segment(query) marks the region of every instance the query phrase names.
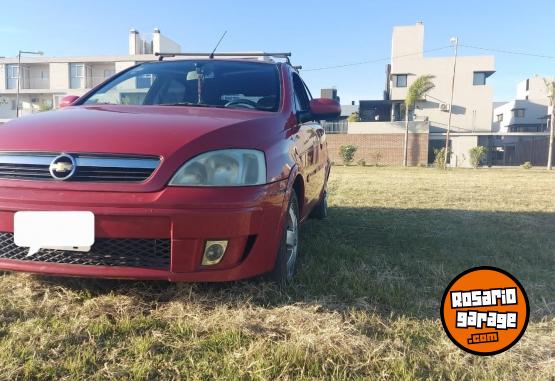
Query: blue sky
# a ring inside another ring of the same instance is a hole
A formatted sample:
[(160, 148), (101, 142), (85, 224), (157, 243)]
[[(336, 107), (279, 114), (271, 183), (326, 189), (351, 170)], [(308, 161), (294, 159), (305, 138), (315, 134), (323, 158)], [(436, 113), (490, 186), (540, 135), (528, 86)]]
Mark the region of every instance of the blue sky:
[[(0, 56), (15, 56), (18, 50), (42, 50), (48, 55), (82, 55), (127, 54), (127, 31), (133, 27), (144, 33), (158, 26), (164, 34), (180, 43), (184, 51), (208, 51), (213, 47), (225, 29), (229, 32), (220, 47), (220, 51), (293, 51), (293, 63), (309, 68), (344, 64), (389, 57), (392, 28), (396, 25), (409, 25), (421, 20), (425, 25), (425, 50), (448, 45), (450, 36), (458, 36), (461, 44), (555, 56), (555, 43), (553, 32), (555, 1), (450, 1), (345, 0), (341, 1), (257, 1), (237, 0), (231, 1), (103, 0), (89, 1), (47, 0), (9, 1), (10, 9), (0, 15)], [(385, 61), (330, 70), (303, 72), (303, 76), (314, 94), (322, 87), (336, 86), (344, 104), (352, 100), (380, 98), (384, 87)], [(494, 53), (496, 57), (496, 74), (490, 78), (496, 100), (508, 100), (514, 96), (516, 82), (535, 74), (555, 76), (555, 59)], [(459, 50), (461, 55), (479, 55), (492, 53), (463, 47)], [(436, 55), (450, 54), (450, 50), (441, 50)]]

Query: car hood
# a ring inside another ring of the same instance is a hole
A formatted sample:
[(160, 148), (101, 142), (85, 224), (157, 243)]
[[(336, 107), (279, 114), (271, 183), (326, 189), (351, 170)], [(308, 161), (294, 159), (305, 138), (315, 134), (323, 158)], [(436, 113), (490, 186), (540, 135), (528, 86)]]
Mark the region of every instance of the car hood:
[[(264, 135), (271, 136), (271, 128), (278, 125), (279, 113), (244, 110), (173, 106), (76, 106), (57, 111), (37, 114), (12, 121), (0, 127), (0, 151), (26, 151), (123, 154), (138, 155), (152, 155), (168, 157), (178, 152), (190, 143), (197, 140), (199, 150), (229, 147), (240, 145), (252, 148), (262, 148)], [(261, 135), (261, 126), (266, 131)]]

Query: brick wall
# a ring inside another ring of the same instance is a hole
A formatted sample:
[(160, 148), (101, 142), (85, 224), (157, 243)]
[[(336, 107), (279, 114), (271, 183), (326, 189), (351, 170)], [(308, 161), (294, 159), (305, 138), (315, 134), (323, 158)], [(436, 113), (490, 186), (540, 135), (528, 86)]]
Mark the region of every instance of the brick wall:
[[(396, 134), (327, 134), (328, 148), (331, 160), (337, 163), (342, 163), (339, 151), (340, 146), (350, 144), (357, 147), (357, 151), (355, 155), (355, 162), (361, 159), (365, 160), (367, 165), (376, 165), (376, 154), (380, 154), (378, 165), (402, 165), (403, 159), (404, 133)], [(428, 158), (428, 133), (409, 133), (408, 150), (408, 164), (413, 166), (418, 165), (426, 165)]]

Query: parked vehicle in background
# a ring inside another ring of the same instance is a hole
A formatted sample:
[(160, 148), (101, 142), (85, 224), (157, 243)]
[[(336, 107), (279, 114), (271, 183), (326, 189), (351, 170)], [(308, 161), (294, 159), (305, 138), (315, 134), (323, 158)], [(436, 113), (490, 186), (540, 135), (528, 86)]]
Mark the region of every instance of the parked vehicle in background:
[(338, 117), (340, 105), (331, 99), (313, 99), (297, 71), (289, 63), (287, 54), (277, 54), (288, 61), (246, 59), (239, 54), (236, 58), (175, 59), (139, 64), (118, 74), (80, 98), (68, 96), (62, 101), (63, 109), (10, 121), (0, 129), (0, 269), (70, 276), (145, 279), (164, 279), (172, 281), (231, 281), (267, 273), (280, 284), (287, 284), (293, 277), (298, 255), (299, 225), (311, 215), (322, 218), (327, 214), (326, 185), (330, 170), (325, 133), (318, 120)]

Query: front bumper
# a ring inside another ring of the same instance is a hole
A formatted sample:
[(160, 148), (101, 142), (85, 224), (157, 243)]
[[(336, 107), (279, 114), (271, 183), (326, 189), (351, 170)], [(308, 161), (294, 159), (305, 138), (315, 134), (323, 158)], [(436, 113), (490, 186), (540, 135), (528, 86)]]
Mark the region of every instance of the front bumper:
[[(281, 235), (281, 228), (286, 207), (285, 199), (287, 180), (261, 186), (226, 188), (191, 188), (169, 187), (159, 192), (145, 193), (69, 191), (42, 190), (19, 188), (4, 188), (0, 190), (0, 232), (13, 232), (13, 214), (18, 211), (92, 211), (95, 215), (95, 234), (98, 239), (141, 239), (168, 240), (172, 243), (168, 268), (157, 268), (126, 266), (107, 266), (44, 262), (33, 260), (0, 258), (0, 269), (67, 276), (180, 281), (228, 281), (248, 278), (270, 271), (273, 267)], [(201, 266), (205, 240), (230, 240), (223, 259), (217, 266)]]

